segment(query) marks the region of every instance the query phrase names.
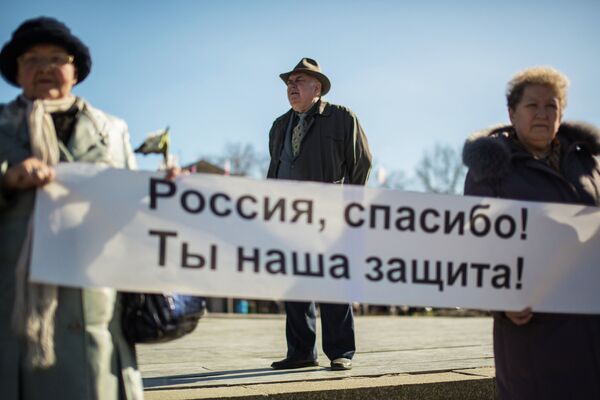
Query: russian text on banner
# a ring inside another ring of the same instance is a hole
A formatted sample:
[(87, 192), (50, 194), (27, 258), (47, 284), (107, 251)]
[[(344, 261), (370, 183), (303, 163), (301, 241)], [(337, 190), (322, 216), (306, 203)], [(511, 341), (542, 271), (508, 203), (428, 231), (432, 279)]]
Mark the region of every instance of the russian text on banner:
[(600, 208), (421, 193), (293, 181), (259, 181), (251, 179), (200, 174), (167, 181), (156, 173), (112, 169), (82, 164), (60, 164), (57, 181), (38, 191), (31, 273), (33, 281), (84, 287), (112, 287), (129, 291), (165, 291), (205, 295), (250, 298), (398, 304), (502, 310), (519, 310), (531, 305), (536, 311), (586, 313), (600, 313), (600, 297), (596, 286), (600, 279)]

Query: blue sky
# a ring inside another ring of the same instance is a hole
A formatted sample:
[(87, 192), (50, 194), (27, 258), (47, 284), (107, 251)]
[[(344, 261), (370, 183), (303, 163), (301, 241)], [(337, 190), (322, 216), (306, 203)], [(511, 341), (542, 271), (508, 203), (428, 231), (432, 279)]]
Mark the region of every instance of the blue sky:
[[(504, 96), (505, 84), (515, 72), (530, 66), (551, 65), (566, 73), (572, 82), (565, 118), (583, 120), (600, 126), (600, 46), (599, 1), (363, 1), (170, 1), (34, 1), (5, 3), (0, 14), (0, 43), (8, 41), (13, 30), (25, 19), (41, 15), (54, 16), (67, 24), (91, 49), (94, 64), (90, 76), (74, 90), (96, 106), (128, 121), (134, 147), (150, 132), (170, 125), (173, 151), (185, 165), (204, 156), (220, 154), (227, 143), (250, 143), (266, 155), (268, 132), (273, 120), (289, 108), (279, 73), (288, 71), (304, 56), (316, 58), (333, 83), (327, 100), (350, 107), (358, 116), (366, 132), (376, 161), (390, 170), (402, 170), (410, 175), (424, 152), (440, 142), (459, 148), (469, 133), (507, 120)], [(0, 101), (7, 102), (20, 92), (1, 80)], [(138, 159), (142, 169), (156, 169), (160, 158), (152, 156)]]

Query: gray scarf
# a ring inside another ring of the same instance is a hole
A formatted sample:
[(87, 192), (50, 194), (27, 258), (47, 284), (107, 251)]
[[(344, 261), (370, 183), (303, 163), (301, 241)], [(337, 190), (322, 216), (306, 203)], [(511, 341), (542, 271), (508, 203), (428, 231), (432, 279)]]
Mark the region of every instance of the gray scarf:
[[(56, 359), (54, 349), (54, 319), (58, 301), (58, 287), (54, 285), (37, 284), (28, 282), (29, 266), (31, 256), (32, 230), (32, 217), (30, 219), (16, 269), (16, 286), (12, 322), (13, 329), (27, 340), (26, 365), (31, 368), (47, 368), (55, 364)], [(81, 108), (84, 101), (72, 96), (57, 100), (38, 100), (30, 101), (23, 96), (19, 98), (27, 105), (26, 116), (28, 125), (32, 155), (50, 165), (56, 165), (60, 159), (60, 155), (55, 128), (50, 113), (69, 110), (74, 104)]]

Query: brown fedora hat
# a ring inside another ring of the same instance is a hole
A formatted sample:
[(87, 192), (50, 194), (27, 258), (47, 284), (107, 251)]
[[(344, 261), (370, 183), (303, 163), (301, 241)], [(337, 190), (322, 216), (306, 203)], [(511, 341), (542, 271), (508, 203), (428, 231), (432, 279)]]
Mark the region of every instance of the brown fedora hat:
[(322, 86), (321, 91), (321, 95), (324, 95), (328, 93), (331, 87), (331, 84), (327, 76), (322, 73), (319, 65), (317, 61), (313, 59), (305, 57), (301, 59), (299, 63), (295, 66), (293, 70), (279, 75), (286, 85), (289, 77), (293, 73), (305, 73), (314, 77), (319, 80)]

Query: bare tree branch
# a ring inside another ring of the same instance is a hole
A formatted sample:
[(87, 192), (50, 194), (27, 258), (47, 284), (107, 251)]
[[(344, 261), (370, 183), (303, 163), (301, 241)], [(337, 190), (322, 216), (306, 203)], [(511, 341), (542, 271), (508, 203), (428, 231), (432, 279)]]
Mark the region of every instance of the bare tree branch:
[(264, 166), (266, 157), (258, 153), (252, 144), (248, 143), (245, 144), (237, 142), (235, 143), (228, 143), (225, 147), (223, 152), (220, 156), (209, 157), (210, 161), (224, 168), (228, 165), (230, 175), (243, 176), (264, 177), (266, 173), (263, 174), (265, 168)]
[(459, 194), (461, 191), (461, 185), (464, 179), (465, 171), (459, 151), (454, 149), (450, 145), (436, 144), (432, 151), (426, 151), (416, 168), (415, 173), (417, 179), (422, 185), (424, 190), (428, 192), (440, 193)]

